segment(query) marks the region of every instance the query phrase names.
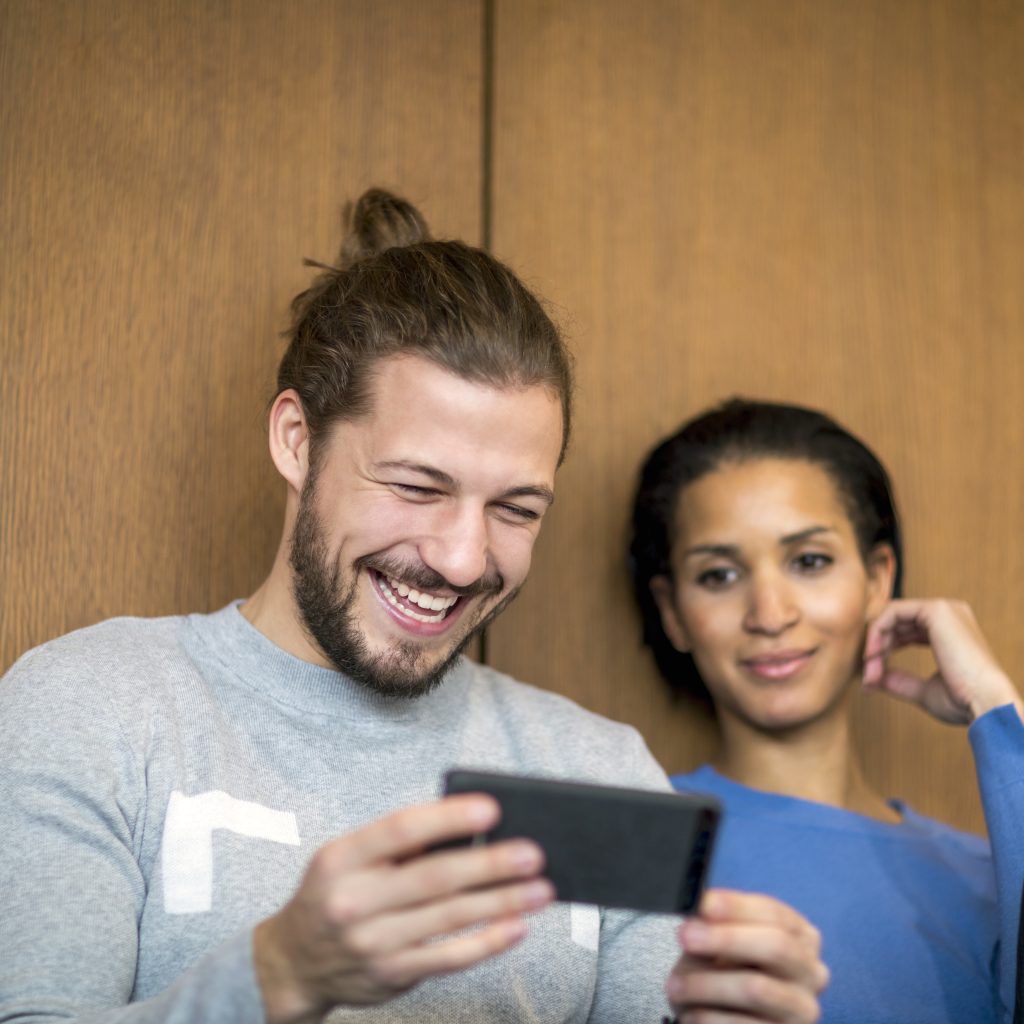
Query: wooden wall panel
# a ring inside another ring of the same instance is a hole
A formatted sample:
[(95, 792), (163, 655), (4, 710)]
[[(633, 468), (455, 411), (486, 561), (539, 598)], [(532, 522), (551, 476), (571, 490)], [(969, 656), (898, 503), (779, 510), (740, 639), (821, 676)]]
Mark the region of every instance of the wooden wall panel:
[(267, 569), (278, 538), (284, 494), (266, 454), (263, 409), (270, 396), (289, 300), (310, 278), (302, 257), (333, 258), (339, 242), (341, 204), (374, 182), (396, 187), (420, 204), (437, 231), (478, 240), (481, 226), (481, 6), (478, 0), (236, 1), (9, 0), (0, 7), (0, 308), (3, 353), (0, 423), (0, 671), (32, 644), (108, 616), (211, 609), (254, 588)]
[[(625, 6), (613, 0), (496, 0), (493, 245), (561, 308), (579, 359), (580, 400), (575, 445), (561, 474), (558, 503), (538, 547), (533, 578), (517, 604), (490, 632), (490, 656), (496, 665), (640, 727), (668, 769), (686, 769), (707, 755), (712, 743), (709, 723), (669, 704), (640, 645), (623, 560), (629, 497), (640, 457), (658, 437), (710, 402), (738, 393), (813, 404), (829, 409), (878, 449), (894, 473), (908, 536), (908, 592), (959, 595), (971, 602), (1009, 669), (1024, 667), (1024, 550), (1019, 535), (1024, 512), (1024, 73), (1024, 9), (1008, 0), (850, 3), (650, 0)], [(971, 828), (981, 824), (965, 738), (883, 698), (871, 698), (857, 710), (867, 770), (883, 791), (903, 795), (919, 809)]]

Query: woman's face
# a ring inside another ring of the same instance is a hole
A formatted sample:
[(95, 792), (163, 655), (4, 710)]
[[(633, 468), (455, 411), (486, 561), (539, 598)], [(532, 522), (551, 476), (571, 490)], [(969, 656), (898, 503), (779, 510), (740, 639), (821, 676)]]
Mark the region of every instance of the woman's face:
[(841, 707), (844, 691), (859, 668), (866, 623), (884, 608), (891, 590), (895, 560), (888, 546), (880, 546), (864, 563), (853, 527), (834, 483), (823, 468), (804, 459), (757, 458), (725, 464), (686, 487), (679, 496), (676, 512), (676, 536), (671, 554), (672, 578), (658, 577), (652, 584), (667, 635), (677, 648), (691, 653), (722, 719), (736, 718), (759, 730), (773, 731), (799, 727)]

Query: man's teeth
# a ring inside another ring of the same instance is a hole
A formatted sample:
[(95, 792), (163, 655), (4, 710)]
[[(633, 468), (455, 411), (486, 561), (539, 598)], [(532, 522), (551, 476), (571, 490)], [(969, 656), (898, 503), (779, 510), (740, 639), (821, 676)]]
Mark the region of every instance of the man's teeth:
[[(444, 618), (447, 612), (457, 601), (457, 597), (441, 597), (422, 593), (393, 578), (378, 576), (380, 591), (391, 604), (416, 621), (431, 623), (439, 622)], [(436, 614), (422, 615), (410, 609), (409, 604), (414, 604), (426, 611), (430, 611)], [(396, 593), (405, 600), (401, 604), (396, 597)]]

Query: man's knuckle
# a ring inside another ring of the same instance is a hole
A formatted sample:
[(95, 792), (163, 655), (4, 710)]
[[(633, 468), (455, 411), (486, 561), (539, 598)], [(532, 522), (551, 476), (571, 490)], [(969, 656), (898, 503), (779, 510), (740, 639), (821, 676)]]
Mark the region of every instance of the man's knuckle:
[(422, 881), (425, 887), (433, 894), (441, 894), (446, 893), (453, 888), (453, 880), (457, 877), (450, 862), (444, 858), (431, 861), (425, 861), (422, 867)]
[(487, 873), (491, 877), (504, 877), (518, 872), (522, 854), (521, 850), (516, 847), (498, 846), (490, 848), (486, 866)]
[(472, 896), (449, 902), (439, 920), (439, 930), (445, 933), (453, 932), (471, 926), (493, 914), (493, 904), (484, 896)]
[(328, 922), (335, 927), (344, 928), (352, 925), (362, 917), (363, 909), (363, 903), (358, 893), (349, 886), (337, 888), (324, 902), (324, 913)]
[(368, 963), (372, 965), (378, 952), (376, 941), (368, 930), (350, 926), (344, 933), (341, 943), (347, 955), (355, 960)]
[(390, 957), (379, 957), (368, 961), (365, 968), (366, 974), (368, 978), (374, 986), (386, 990), (399, 991), (408, 987), (411, 982), (407, 972), (396, 958)]
[(322, 847), (314, 852), (307, 866), (306, 877), (309, 882), (315, 885), (324, 884), (333, 874), (336, 857), (332, 849), (328, 847)]
[(417, 843), (419, 839), (419, 831), (414, 817), (410, 813), (400, 812), (386, 820), (386, 833), (389, 843), (398, 848), (406, 848)]

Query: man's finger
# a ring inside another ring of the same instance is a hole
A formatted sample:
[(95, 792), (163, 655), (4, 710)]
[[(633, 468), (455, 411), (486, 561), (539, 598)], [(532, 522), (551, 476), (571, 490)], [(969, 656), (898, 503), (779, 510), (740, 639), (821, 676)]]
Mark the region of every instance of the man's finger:
[(378, 863), (399, 861), (440, 843), (476, 835), (494, 826), (500, 818), (500, 807), (494, 799), (483, 794), (464, 794), (400, 810), (349, 834), (340, 837), (322, 847), (318, 854), (323, 868), (333, 872), (348, 872)]
[(527, 930), (526, 922), (519, 915), (499, 920), (464, 935), (411, 948), (380, 959), (374, 966), (375, 981), (395, 989), (404, 989), (425, 978), (459, 971), (470, 967), (511, 947), (525, 937)]
[[(512, 840), (471, 850), (451, 851), (425, 855), (396, 868), (384, 866), (338, 876), (330, 881), (323, 901), (325, 918), (335, 927), (351, 926), (379, 915), (387, 915), (437, 903), (461, 892), (495, 887), (536, 875), (543, 865), (543, 856), (536, 844), (526, 840)], [(499, 916), (501, 906), (489, 912), (490, 917)]]
[(549, 904), (555, 897), (554, 887), (546, 879), (535, 879), (528, 882), (462, 894), (411, 909), (374, 916), (348, 929), (345, 942), (362, 956), (390, 955), (436, 937), (450, 935), (461, 930), (538, 911)]

